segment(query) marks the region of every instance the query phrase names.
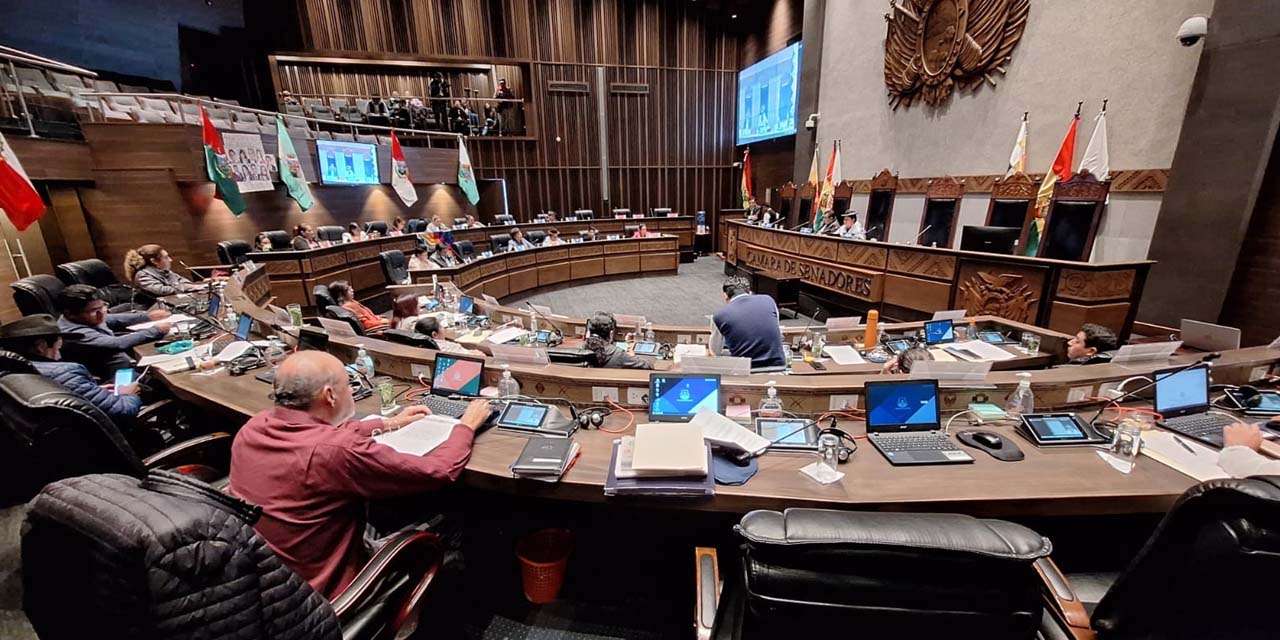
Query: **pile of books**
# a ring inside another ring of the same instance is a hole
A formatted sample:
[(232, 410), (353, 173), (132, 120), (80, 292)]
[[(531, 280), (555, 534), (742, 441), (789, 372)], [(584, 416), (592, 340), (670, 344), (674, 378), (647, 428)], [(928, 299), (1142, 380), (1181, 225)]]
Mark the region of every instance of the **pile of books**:
[(569, 438), (545, 437), (537, 437), (529, 439), (517, 460), (510, 466), (514, 476), (547, 482), (557, 482), (572, 465), (581, 452), (581, 446)]
[(604, 491), (607, 496), (634, 495), (702, 497), (715, 495), (714, 477), (711, 473), (711, 450), (704, 440), (702, 430), (689, 424), (642, 424), (637, 426), (635, 436), (626, 436), (614, 442), (613, 450)]

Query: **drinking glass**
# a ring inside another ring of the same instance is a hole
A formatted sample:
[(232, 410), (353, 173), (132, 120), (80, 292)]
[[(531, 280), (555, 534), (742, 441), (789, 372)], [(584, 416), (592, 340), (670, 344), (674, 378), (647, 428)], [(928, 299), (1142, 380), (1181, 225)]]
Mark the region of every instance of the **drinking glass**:
[(380, 399), (380, 415), (387, 416), (393, 413), (399, 408), (396, 402), (394, 386), (390, 377), (386, 376), (379, 376), (370, 380), (376, 389)]
[(299, 327), (303, 326), (303, 317), (301, 305), (297, 303), (292, 303), (287, 305), (286, 309), (290, 319), (291, 326), (295, 327)]
[(1021, 348), (1029, 355), (1037, 355), (1039, 350), (1041, 340), (1040, 335), (1032, 332), (1023, 332), (1021, 335)]
[(822, 463), (827, 466), (833, 471), (837, 470), (839, 459), (840, 438), (833, 434), (827, 433), (821, 435), (818, 440), (818, 448)]

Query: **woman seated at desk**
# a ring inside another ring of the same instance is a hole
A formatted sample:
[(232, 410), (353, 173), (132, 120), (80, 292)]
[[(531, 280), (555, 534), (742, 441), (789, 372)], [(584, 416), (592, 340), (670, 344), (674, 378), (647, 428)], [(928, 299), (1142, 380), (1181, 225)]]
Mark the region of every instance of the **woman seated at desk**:
[(548, 231), (548, 236), (544, 243), (545, 246), (555, 246), (565, 244), (565, 242), (560, 238), (559, 229), (553, 228)]
[(140, 290), (153, 296), (160, 297), (204, 289), (202, 285), (196, 284), (182, 276), (171, 271), (172, 259), (167, 251), (159, 244), (147, 244), (127, 253), (124, 263), (124, 272), (127, 280)]
[(374, 313), (366, 306), (356, 300), (353, 288), (345, 281), (335, 281), (329, 285), (330, 292), (336, 302), (341, 306), (355, 315), (365, 330), (372, 330), (386, 328), (389, 324), (388, 320)]
[(481, 228), (486, 226), (484, 223), (480, 222), (471, 214), (466, 214), (465, 221), (465, 228)]
[(342, 235), (342, 243), (348, 243), (365, 240), (369, 239), (369, 235), (361, 229), (359, 223), (355, 222), (351, 222), (348, 226), (348, 230)]
[(836, 230), (834, 234), (846, 239), (865, 240), (866, 238), (865, 230), (858, 221), (858, 215), (851, 211), (843, 214), (843, 225)]
[(632, 238), (644, 238), (653, 237), (659, 234), (650, 233), (647, 229), (647, 224), (642, 223), (637, 230), (633, 233)]
[(518, 228), (513, 228), (511, 232), (511, 238), (508, 243), (507, 248), (508, 252), (525, 250), (535, 248), (534, 244), (524, 237), (523, 232)]
[(457, 266), (458, 262), (452, 247), (445, 245), (440, 245), (431, 253), (429, 261), (436, 265), (439, 268), (447, 268)]
[(410, 271), (419, 270), (425, 270), (438, 269), (440, 266), (428, 258), (424, 249), (419, 246), (411, 250), (411, 255), (408, 262), (408, 267)]
[(437, 318), (433, 316), (427, 316), (417, 320), (413, 327), (416, 333), (429, 337), (435, 345), (436, 350), (447, 353), (451, 353), (475, 355), (483, 355), (483, 353), (467, 349), (459, 344), (446, 339), (443, 330)]
[(439, 233), (449, 231), (449, 227), (443, 223), (439, 216), (435, 214), (431, 219), (426, 229), (427, 232)]
[(404, 235), (406, 226), (406, 221), (401, 217), (396, 217), (391, 228), (388, 233), (389, 236), (395, 236)]
[(402, 294), (394, 300), (390, 327), (406, 331), (413, 331), (415, 323), (419, 320), (421, 315), (419, 299), (418, 294)]

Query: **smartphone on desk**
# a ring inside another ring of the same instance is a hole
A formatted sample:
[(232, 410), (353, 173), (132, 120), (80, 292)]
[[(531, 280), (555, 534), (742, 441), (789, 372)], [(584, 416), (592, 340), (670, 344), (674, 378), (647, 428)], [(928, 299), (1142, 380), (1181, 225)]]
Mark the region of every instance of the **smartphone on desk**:
[(130, 368), (117, 370), (115, 373), (113, 393), (118, 396), (122, 387), (128, 386), (134, 382), (134, 369)]

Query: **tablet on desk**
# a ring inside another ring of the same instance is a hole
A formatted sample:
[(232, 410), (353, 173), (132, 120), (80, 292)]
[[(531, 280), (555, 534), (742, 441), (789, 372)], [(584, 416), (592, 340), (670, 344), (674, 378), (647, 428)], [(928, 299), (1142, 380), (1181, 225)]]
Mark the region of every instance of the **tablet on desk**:
[(813, 421), (804, 419), (766, 418), (757, 418), (755, 422), (756, 433), (770, 442), (770, 449), (800, 451), (817, 451), (817, 425)]
[(1013, 344), (1013, 342), (1000, 333), (995, 331), (983, 331), (978, 333), (978, 338), (987, 343), (996, 345), (1005, 344)]
[(655, 355), (659, 352), (659, 347), (658, 343), (652, 342), (637, 342), (634, 349), (634, 353), (638, 355)]
[(1073, 446), (1099, 444), (1110, 440), (1101, 436), (1088, 424), (1074, 413), (1065, 412), (1061, 413), (1048, 413), (1026, 414), (1021, 415), (1022, 424), (1018, 427), (1021, 434), (1038, 446)]
[(551, 406), (538, 404), (519, 402), (509, 402), (500, 414), (495, 424), (499, 427), (521, 430), (540, 430), (546, 422)]

